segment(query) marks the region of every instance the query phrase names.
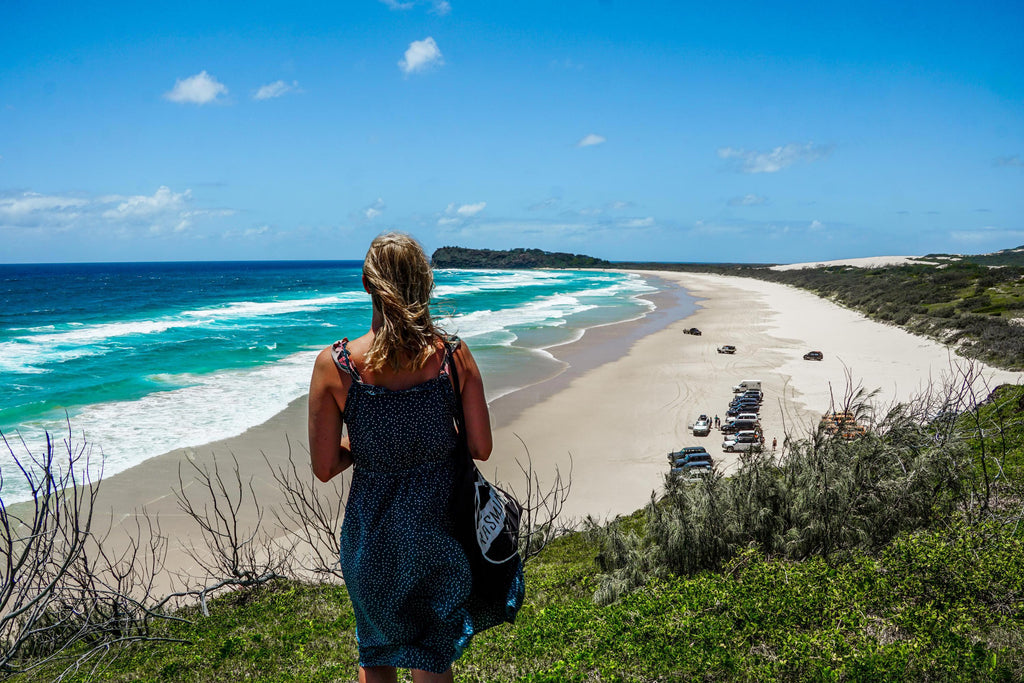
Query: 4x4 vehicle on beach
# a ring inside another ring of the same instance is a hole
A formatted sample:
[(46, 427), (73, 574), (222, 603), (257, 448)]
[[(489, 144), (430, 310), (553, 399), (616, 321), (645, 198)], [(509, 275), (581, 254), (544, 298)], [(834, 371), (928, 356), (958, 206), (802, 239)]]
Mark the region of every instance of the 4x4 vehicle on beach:
[(823, 353), (820, 351), (809, 351), (803, 355), (803, 360), (815, 360), (819, 361), (823, 360)]
[(701, 332), (698, 328), (695, 327), (691, 328), (683, 329), (683, 333), (697, 336), (701, 336)]
[(713, 465), (708, 462), (696, 462), (681, 466), (672, 468), (670, 473), (674, 476), (682, 476), (688, 479), (694, 479), (706, 476), (713, 471)]
[(723, 434), (734, 434), (743, 431), (756, 431), (760, 429), (760, 424), (758, 420), (738, 420), (728, 421), (722, 425), (721, 430)]
[(759, 413), (760, 407), (756, 402), (743, 402), (730, 406), (726, 412), (727, 417), (738, 417), (739, 414), (744, 413)]
[(701, 453), (707, 454), (706, 449), (702, 446), (696, 446), (692, 447), (686, 447), (677, 451), (671, 452), (668, 453), (668, 459), (671, 463), (678, 459), (683, 458), (689, 455)]
[(694, 436), (705, 436), (709, 435), (711, 428), (711, 419), (706, 415), (702, 414), (698, 419), (691, 427)]
[(673, 467), (681, 467), (690, 464), (705, 463), (709, 465), (713, 464), (712, 456), (708, 453), (696, 453), (677, 459), (673, 462)]
[(734, 354), (736, 351), (736, 347), (732, 345), (724, 345), (717, 348), (717, 352), (721, 354)]
[(747, 451), (761, 446), (761, 437), (756, 431), (740, 431), (732, 438), (724, 441), (722, 445), (723, 450), (728, 452)]

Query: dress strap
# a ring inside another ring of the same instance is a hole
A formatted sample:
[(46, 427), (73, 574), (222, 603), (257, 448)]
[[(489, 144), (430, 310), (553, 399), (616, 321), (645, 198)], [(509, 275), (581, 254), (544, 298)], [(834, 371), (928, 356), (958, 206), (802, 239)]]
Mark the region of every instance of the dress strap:
[(451, 365), (454, 361), (454, 352), (459, 348), (461, 341), (458, 337), (453, 335), (444, 341), (444, 346), (445, 350), (440, 369), (439, 375), (444, 376), (451, 376)]
[(338, 368), (348, 373), (356, 382), (362, 382), (361, 378), (358, 371), (352, 362), (347, 347), (348, 339), (345, 338), (332, 344), (332, 356), (335, 363)]

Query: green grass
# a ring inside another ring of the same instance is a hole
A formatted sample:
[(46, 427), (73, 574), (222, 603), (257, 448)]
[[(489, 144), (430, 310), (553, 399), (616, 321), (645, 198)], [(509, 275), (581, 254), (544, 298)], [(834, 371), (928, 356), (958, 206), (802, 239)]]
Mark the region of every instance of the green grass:
[[(1024, 545), (1009, 527), (953, 525), (945, 529), (900, 537), (877, 558), (859, 554), (833, 565), (820, 558), (797, 563), (763, 558), (752, 552), (741, 554), (724, 572), (651, 581), (616, 603), (601, 608), (592, 601), (595, 550), (581, 533), (559, 540), (528, 568), (528, 597), (515, 625), (501, 626), (479, 636), (455, 667), (456, 679), (490, 681), (828, 680), (1019, 680), (1024, 673)], [(353, 614), (343, 587), (283, 582), (216, 600), (207, 619), (192, 613), (193, 624), (166, 626), (163, 635), (188, 639), (190, 644), (160, 643), (132, 646), (115, 659), (96, 678), (113, 681), (317, 681), (352, 680), (357, 664)], [(28, 680), (52, 680), (53, 669)]]
[[(599, 583), (601, 545), (594, 532), (574, 533), (556, 540), (527, 566), (527, 598), (516, 622), (480, 634), (454, 668), (457, 680), (470, 681), (906, 681), (1016, 681), (1024, 679), (1024, 526), (1021, 522), (1020, 484), (1024, 481), (1024, 387), (1004, 387), (977, 414), (958, 417), (958, 428), (981, 423), (986, 437), (973, 443), (977, 466), (998, 457), (997, 514), (946, 515), (930, 528), (899, 534), (875, 553), (854, 551), (796, 561), (770, 557), (750, 549), (742, 550), (719, 571), (652, 577), (613, 603), (601, 606), (592, 599)], [(66, 680), (147, 681), (354, 681), (358, 660), (352, 609), (344, 586), (283, 582), (227, 595), (211, 602), (209, 618), (192, 608), (177, 613), (191, 623), (161, 622), (154, 635), (188, 642), (138, 643), (113, 652), (96, 671), (83, 669)], [(632, 534), (645, 532), (643, 510), (613, 523)], [(52, 666), (21, 677), (28, 681), (52, 681), (61, 670)]]

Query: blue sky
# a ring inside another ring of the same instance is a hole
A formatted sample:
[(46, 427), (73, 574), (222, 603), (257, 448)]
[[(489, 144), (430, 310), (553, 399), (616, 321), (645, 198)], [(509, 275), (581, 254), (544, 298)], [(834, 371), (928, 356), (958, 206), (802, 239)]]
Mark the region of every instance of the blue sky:
[(767, 3), (448, 1), (81, 3), (4, 0), (0, 36), (0, 262), (361, 258), (371, 237), (389, 228), (411, 232), (430, 250), (445, 244), (488, 248), (535, 247), (626, 260), (787, 262), (888, 254), (976, 253), (1024, 245), (1024, 5), (1018, 2), (843, 3)]

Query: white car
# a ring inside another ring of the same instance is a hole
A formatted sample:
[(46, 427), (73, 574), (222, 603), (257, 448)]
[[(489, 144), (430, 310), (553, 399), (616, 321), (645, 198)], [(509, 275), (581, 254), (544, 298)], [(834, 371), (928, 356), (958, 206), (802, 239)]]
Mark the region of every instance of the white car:
[(695, 436), (705, 436), (709, 435), (711, 428), (711, 420), (705, 415), (701, 415), (699, 419), (692, 425), (692, 431)]
[(730, 438), (725, 440), (722, 445), (723, 450), (727, 452), (746, 451), (756, 447), (761, 448), (761, 437), (756, 431), (741, 431)]

